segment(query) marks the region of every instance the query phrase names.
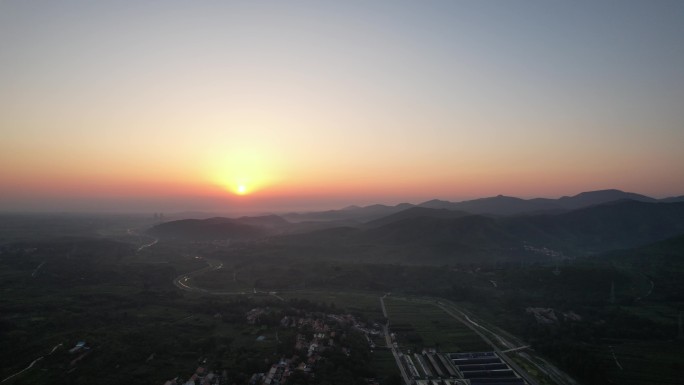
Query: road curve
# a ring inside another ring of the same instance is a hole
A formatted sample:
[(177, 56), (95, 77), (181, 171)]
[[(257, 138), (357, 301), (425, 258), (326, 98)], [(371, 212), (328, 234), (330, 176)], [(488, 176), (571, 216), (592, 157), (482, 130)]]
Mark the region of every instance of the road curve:
[[(538, 385), (537, 381), (507, 356), (505, 352), (515, 352), (529, 348), (519, 341), (511, 342), (490, 328), (483, 326), (481, 322), (477, 322), (451, 302), (442, 299), (424, 298), (419, 302), (428, 302), (434, 304), (467, 326), (477, 334), (497, 352), (506, 363), (517, 371), (530, 385)], [(180, 289), (189, 292), (213, 295), (245, 295), (251, 293), (243, 291), (238, 292), (210, 290), (194, 286), (189, 282), (192, 278), (210, 271), (222, 269), (223, 265), (220, 261), (202, 258), (208, 265), (195, 271), (180, 275), (173, 280), (174, 285)], [(578, 384), (573, 379), (542, 358), (535, 355), (536, 360), (531, 358), (528, 354), (520, 352), (518, 355), (560, 384), (573, 385)], [(410, 384), (411, 380), (400, 361), (401, 359), (391, 340), (388, 320), (387, 324), (383, 326), (386, 342), (393, 354), (406, 384)], [(506, 347), (503, 351), (482, 332), (485, 332), (496, 339), (500, 345)], [(254, 291), (252, 293), (269, 294), (283, 301), (286, 299), (278, 296), (273, 292)], [(385, 294), (380, 299), (383, 314), (387, 319), (387, 314), (384, 302)], [(542, 361), (541, 365), (537, 361)]]
[(257, 291), (256, 289), (249, 291), (224, 291), (204, 289), (191, 285), (191, 279), (205, 273), (223, 268), (223, 262), (216, 260), (200, 257), (196, 257), (206, 262), (208, 266), (191, 272), (180, 275), (173, 280), (173, 284), (180, 289), (189, 292), (213, 295), (235, 295), (258, 294), (265, 294), (270, 295), (282, 301), (286, 301), (283, 297), (278, 296), (276, 292)]
[(30, 365), (22, 370), (6, 378), (1, 381), (0, 382), (5, 382), (17, 376), (30, 369), (38, 362), (44, 358), (44, 357), (41, 356), (30, 363)]
[(212, 271), (221, 269), (223, 266), (222, 262), (215, 260), (198, 257), (203, 260), (208, 266), (191, 272), (180, 275), (173, 280), (173, 284), (180, 289), (190, 292), (209, 294), (242, 294), (235, 292), (236, 293), (221, 292), (213, 291), (196, 287), (190, 285), (190, 279), (199, 275)]

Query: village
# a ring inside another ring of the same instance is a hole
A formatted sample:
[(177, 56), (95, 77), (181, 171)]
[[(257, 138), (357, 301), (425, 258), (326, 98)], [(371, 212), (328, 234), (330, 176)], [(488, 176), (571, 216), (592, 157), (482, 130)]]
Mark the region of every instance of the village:
[[(305, 312), (300, 316), (284, 316), (279, 322), (278, 328), (282, 330), (289, 330), (293, 329), (297, 331), (293, 349), (297, 353), (290, 357), (282, 357), (262, 372), (253, 373), (248, 382), (251, 385), (264, 385), (285, 384), (290, 376), (294, 374), (300, 377), (316, 376), (316, 367), (324, 358), (324, 352), (334, 350), (348, 357), (352, 354), (351, 348), (345, 343), (348, 333), (363, 333), (368, 344), (368, 350), (376, 347), (371, 337), (382, 335), (381, 326), (376, 323), (368, 325), (350, 314), (328, 314), (320, 312)], [(230, 383), (231, 375), (225, 370), (212, 370), (207, 364), (207, 358), (200, 358), (200, 363), (196, 370), (186, 378), (177, 377), (165, 382), (164, 385), (222, 385)], [(273, 309), (266, 307), (256, 307), (245, 313), (245, 323), (252, 325), (258, 324), (262, 317), (266, 317), (273, 313)], [(260, 335), (255, 338), (255, 344), (264, 341), (267, 337)], [(377, 384), (373, 379), (368, 379), (367, 384)]]

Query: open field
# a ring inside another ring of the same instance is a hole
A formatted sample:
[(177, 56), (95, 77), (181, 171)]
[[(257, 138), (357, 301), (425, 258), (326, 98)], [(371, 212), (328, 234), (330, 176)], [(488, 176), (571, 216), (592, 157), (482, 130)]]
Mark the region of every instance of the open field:
[(390, 350), (382, 349), (380, 350), (375, 350), (371, 355), (370, 367), (378, 376), (383, 377), (388, 376), (392, 374), (399, 374), (399, 370), (397, 366), (396, 362)]
[(423, 347), (433, 347), (443, 352), (458, 352), (487, 350), (491, 349), (481, 338), (465, 325), (452, 317), (438, 307), (432, 304), (408, 301), (387, 297), (385, 301), (390, 322), (390, 328), (397, 336), (400, 345), (419, 349)]

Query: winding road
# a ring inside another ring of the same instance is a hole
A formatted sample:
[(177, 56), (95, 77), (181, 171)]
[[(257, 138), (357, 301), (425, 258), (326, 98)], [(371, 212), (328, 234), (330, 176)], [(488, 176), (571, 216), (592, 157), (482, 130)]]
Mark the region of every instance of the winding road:
[(195, 286), (191, 286), (190, 281), (192, 278), (205, 273), (223, 268), (223, 263), (219, 261), (200, 257), (195, 257), (203, 260), (208, 266), (192, 272), (180, 275), (173, 280), (173, 284), (184, 291), (207, 294), (245, 294), (240, 292), (220, 292), (199, 288)]
[[(30, 363), (27, 367), (22, 370), (7, 377), (1, 381), (0, 382), (1, 383), (3, 383), (19, 375), (32, 368), (33, 366), (44, 358), (44, 356), (41, 356), (36, 359)], [(61, 343), (54, 346), (51, 351), (47, 354), (48, 356), (54, 353), (57, 349), (58, 348), (64, 344)]]
[(158, 243), (158, 239), (154, 238), (153, 239), (155, 240), (147, 244), (145, 244), (139, 247), (136, 252), (139, 252), (146, 248), (150, 247)]
[(651, 280), (648, 276), (644, 275), (649, 281), (650, 285), (650, 287), (647, 293), (644, 295), (636, 298), (635, 301), (639, 301), (651, 295), (654, 289), (655, 285), (652, 279)]
[(31, 362), (29, 366), (19, 372), (16, 373), (2, 380), (1, 382), (5, 382), (16, 376), (17, 376), (30, 369), (38, 362), (44, 358), (45, 357), (40, 357)]
[[(531, 376), (505, 353), (515, 353), (521, 358), (560, 385), (577, 385), (576, 381), (549, 362), (533, 353), (525, 353), (530, 347), (515, 337), (493, 326), (486, 325), (483, 321), (474, 318), (473, 314), (468, 314), (453, 303), (446, 300), (426, 297), (421, 299), (410, 299), (400, 298), (404, 300), (432, 303), (468, 327), (481, 337), (505, 362), (517, 372), (531, 385), (539, 385), (538, 381)], [(205, 273), (223, 268), (223, 263), (215, 260), (198, 257), (202, 259), (208, 264), (204, 268), (176, 277), (173, 282), (176, 287), (189, 292), (213, 295), (245, 295), (253, 292), (224, 291), (210, 290), (197, 287), (191, 284), (192, 278)], [(410, 377), (406, 372), (401, 362), (400, 352), (395, 348), (390, 336), (389, 319), (383, 327), (383, 331), (387, 345), (392, 352), (405, 384), (411, 384)], [(381, 308), (384, 316), (388, 319), (384, 299), (389, 293), (380, 297)], [(284, 301), (285, 299), (276, 295), (275, 292), (261, 292), (254, 289), (253, 293), (259, 293), (268, 294)], [(496, 343), (489, 338), (495, 338)]]
[(259, 294), (265, 294), (270, 295), (282, 301), (285, 301), (284, 297), (278, 296), (276, 292), (259, 291), (254, 288), (251, 292), (247, 291), (223, 291), (204, 289), (192, 285), (191, 280), (197, 276), (212, 271), (222, 269), (224, 265), (221, 261), (199, 257), (194, 258), (202, 259), (208, 266), (191, 272), (180, 275), (173, 280), (173, 284), (180, 289), (189, 292), (213, 295), (236, 295)]
[(133, 236), (141, 237), (145, 237), (153, 239), (153, 241), (149, 243), (141, 245), (136, 251), (137, 254), (139, 252), (146, 248), (148, 248), (154, 245), (159, 241), (158, 239), (151, 236), (145, 234), (141, 234), (135, 231), (131, 228), (127, 228), (127, 234)]

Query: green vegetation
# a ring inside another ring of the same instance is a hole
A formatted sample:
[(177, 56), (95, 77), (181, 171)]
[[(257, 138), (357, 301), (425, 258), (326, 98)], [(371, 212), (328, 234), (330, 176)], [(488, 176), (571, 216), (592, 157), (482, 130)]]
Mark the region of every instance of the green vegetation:
[(448, 314), (434, 304), (391, 298), (384, 299), (391, 325), (391, 330), (396, 334), (400, 344), (404, 346), (411, 346), (413, 351), (418, 351), (424, 347), (432, 347), (444, 352), (483, 351), (491, 348), (475, 333), (465, 325)]
[(328, 304), (331, 310), (338, 309), (343, 309), (366, 320), (374, 322), (384, 322), (378, 294), (376, 293), (348, 292), (314, 291), (303, 291), (299, 292), (287, 292), (281, 293), (281, 297), (288, 299), (308, 300), (309, 302)]
[(681, 375), (684, 368), (684, 344), (680, 341), (623, 341), (615, 345), (596, 347), (592, 352), (606, 368), (606, 377), (617, 383), (628, 385), (639, 384), (680, 384), (682, 380)]
[[(677, 316), (684, 306), (681, 296), (681, 282), (674, 279), (684, 264), (680, 237), (638, 250), (618, 252), (586, 260), (568, 261), (558, 266), (534, 266), (523, 268), (493, 269), (482, 273), (483, 278), (497, 283), (496, 287), (473, 286), (459, 287), (448, 295), (489, 322), (516, 334), (568, 372), (586, 384), (619, 383), (651, 383), (674, 384), (681, 380), (676, 376), (684, 351), (682, 341), (677, 341)], [(552, 314), (552, 319), (538, 320), (529, 308), (536, 308)], [(622, 369), (615, 364), (615, 358), (621, 363)]]
[(611, 202), (555, 214), (535, 214), (501, 217), (493, 217), (482, 215), (465, 215), (461, 212), (452, 212), (447, 216), (443, 210), (424, 208), (420, 210), (411, 209), (368, 223), (328, 224), (324, 230), (311, 231), (299, 224), (289, 223), (276, 216), (267, 217), (267, 225), (259, 226), (264, 220), (259, 217), (254, 221), (213, 218), (200, 221), (192, 220), (171, 222), (152, 228), (149, 233), (168, 239), (204, 240), (251, 239), (255, 241), (240, 246), (240, 254), (248, 253), (263, 258), (284, 257), (288, 259), (333, 260), (345, 262), (426, 265), (438, 265), (463, 263), (546, 262), (550, 259), (548, 251), (573, 257), (590, 256), (616, 249), (622, 249), (651, 243), (684, 233), (684, 202), (660, 203), (625, 200)]
[(370, 367), (373, 372), (377, 373), (378, 376), (382, 378), (387, 378), (391, 376), (398, 375), (399, 371), (396, 361), (393, 355), (390, 350), (383, 349), (379, 349), (373, 351), (370, 357), (371, 359)]
[[(193, 246), (162, 244), (137, 252), (138, 245), (102, 239), (68, 237), (37, 241), (6, 244), (0, 248), (0, 274), (3, 284), (0, 306), (3, 310), (0, 320), (0, 380), (20, 371), (41, 356), (33, 368), (7, 381), (8, 384), (34, 383), (57, 384), (156, 384), (177, 376), (187, 378), (204, 360), (213, 370), (226, 371), (231, 382), (246, 383), (252, 374), (267, 371), (271, 364), (285, 357), (307, 354), (293, 350), (297, 330), (283, 327), (278, 323), (286, 315), (307, 311), (328, 313), (357, 312), (366, 317), (377, 317), (380, 313), (377, 299), (363, 294), (350, 299), (341, 294), (335, 304), (291, 297), (286, 301), (262, 294), (224, 297), (192, 295), (180, 291), (171, 283), (176, 276), (205, 267), (205, 263), (188, 252)], [(377, 373), (369, 365), (373, 364), (365, 337), (351, 330), (340, 334), (338, 346), (350, 348), (351, 357), (328, 351), (316, 375), (321, 383), (346, 383), (330, 380), (341, 374), (353, 384), (366, 377), (386, 377), (391, 371), (379, 360)], [(245, 313), (256, 307), (269, 309), (254, 325), (246, 322)], [(79, 341), (85, 341), (88, 348), (75, 353), (68, 352)]]
[[(230, 244), (163, 242), (141, 249), (153, 239), (129, 233), (124, 222), (108, 223), (106, 229), (78, 227), (75, 222), (49, 237), (49, 228), (36, 240), (29, 240), (27, 228), (13, 230), (12, 241), (0, 245), (0, 279), (3, 283), (0, 299), (0, 376), (0, 380), (21, 370), (38, 357), (44, 357), (35, 367), (7, 383), (159, 383), (179, 375), (187, 377), (204, 358), (213, 369), (225, 369), (234, 383), (245, 383), (253, 373), (263, 372), (275, 361), (300, 354), (292, 349), (296, 331), (279, 326), (279, 320), (289, 312), (350, 313), (364, 322), (385, 324), (378, 297), (391, 293), (385, 300), (391, 327), (402, 347), (414, 349), (432, 346), (443, 352), (484, 350), (489, 348), (471, 329), (423, 298), (446, 298), (489, 324), (507, 330), (585, 384), (620, 383), (676, 384), (684, 359), (681, 339), (676, 341), (678, 316), (684, 308), (684, 236), (637, 249), (610, 253), (589, 258), (556, 258), (552, 263), (491, 261), (461, 262), (438, 266), (403, 265), (314, 258), (276, 242)], [(370, 338), (379, 347), (371, 353), (365, 337), (348, 332), (343, 344), (355, 347), (353, 367), (344, 362), (346, 356), (331, 351), (317, 373), (319, 383), (353, 383), (367, 377), (377, 377), (390, 384), (396, 380), (396, 367), (380, 336)], [(207, 267), (207, 261), (223, 268), (192, 276), (189, 285), (209, 290), (203, 294), (183, 292), (172, 284), (175, 278)], [(245, 314), (255, 307), (269, 308), (257, 324), (246, 324)], [(91, 348), (84, 357), (66, 352), (82, 339)], [(213, 290), (246, 294), (228, 295), (207, 295)], [(536, 370), (517, 355), (511, 355), (532, 372)], [(294, 376), (291, 383), (307, 383), (307, 379)], [(73, 235), (61, 236), (66, 229)]]

